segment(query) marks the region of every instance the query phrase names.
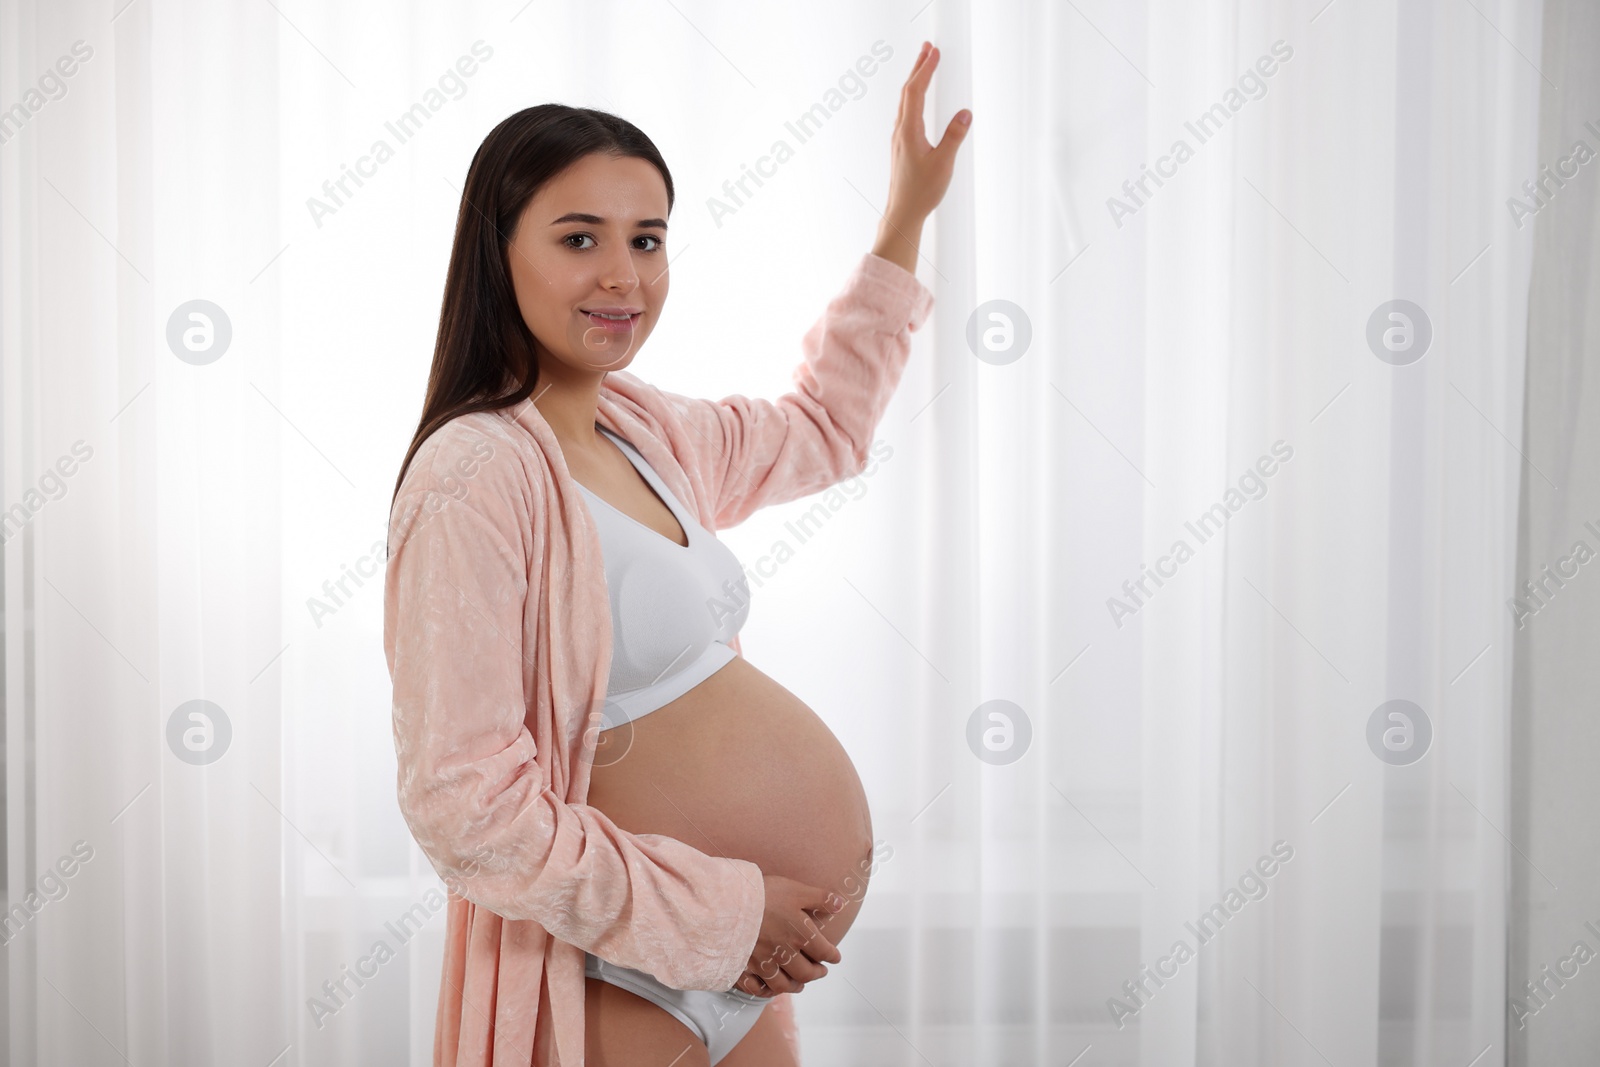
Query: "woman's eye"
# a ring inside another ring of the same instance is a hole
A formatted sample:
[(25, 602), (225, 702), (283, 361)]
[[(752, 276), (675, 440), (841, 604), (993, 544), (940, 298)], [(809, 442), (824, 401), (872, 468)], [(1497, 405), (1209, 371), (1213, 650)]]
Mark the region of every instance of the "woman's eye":
[[(572, 245), (572, 241), (595, 241), (591, 234), (572, 234), (563, 239), (569, 248), (577, 250), (588, 250), (585, 246)], [(642, 250), (652, 252), (659, 251), (663, 246), (663, 239), (657, 235), (649, 234), (639, 235), (636, 240), (652, 241), (654, 244)]]

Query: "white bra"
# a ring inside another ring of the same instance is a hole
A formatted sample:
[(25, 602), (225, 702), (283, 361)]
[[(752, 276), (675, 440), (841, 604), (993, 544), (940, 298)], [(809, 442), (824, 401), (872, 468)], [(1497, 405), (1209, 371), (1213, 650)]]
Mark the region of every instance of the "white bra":
[(685, 547), (625, 514), (580, 484), (599, 531), (611, 609), (613, 643), (601, 730), (638, 718), (681, 696), (732, 660), (737, 654), (725, 643), (740, 631), (749, 613), (749, 586), (741, 565), (733, 552), (700, 525), (629, 442), (597, 423), (596, 427), (613, 440), (673, 514), (688, 537)]

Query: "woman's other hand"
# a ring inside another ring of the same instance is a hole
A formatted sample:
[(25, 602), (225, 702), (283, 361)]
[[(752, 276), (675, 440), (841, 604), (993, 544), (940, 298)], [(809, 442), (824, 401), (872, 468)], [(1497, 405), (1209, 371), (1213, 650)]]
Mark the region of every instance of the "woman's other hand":
[(764, 874), (765, 910), (760, 931), (746, 971), (735, 984), (737, 990), (762, 996), (801, 991), (806, 983), (827, 975), (823, 962), (838, 963), (843, 959), (841, 953), (821, 932), (815, 913), (825, 917), (834, 914), (844, 906), (844, 899), (837, 894), (778, 875)]

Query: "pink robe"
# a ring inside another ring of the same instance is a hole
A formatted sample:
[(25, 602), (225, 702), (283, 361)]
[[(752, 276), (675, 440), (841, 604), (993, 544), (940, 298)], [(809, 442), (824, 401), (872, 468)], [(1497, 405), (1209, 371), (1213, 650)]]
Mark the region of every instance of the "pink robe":
[[(611, 657), (611, 618), (598, 533), (549, 425), (529, 399), (513, 407), (454, 418), (418, 447), (391, 512), (385, 585), (384, 648), (392, 682), (399, 807), (420, 848), (451, 889), (434, 1053), (435, 1067), (584, 1064), (585, 952), (655, 975), (673, 989), (728, 990), (747, 966), (764, 913), (762, 871), (750, 860), (711, 856), (665, 834), (630, 834), (585, 801)], [(930, 312), (934, 297), (911, 272), (868, 252), (803, 340), (804, 359), (793, 375), (796, 390), (775, 401), (733, 396), (715, 402), (667, 393), (622, 370), (607, 374), (598, 396), (597, 422), (629, 440), (708, 531), (736, 525), (759, 508), (816, 493), (865, 468), (874, 431), (904, 370), (915, 331)], [(769, 1004), (799, 1058), (791, 994)]]

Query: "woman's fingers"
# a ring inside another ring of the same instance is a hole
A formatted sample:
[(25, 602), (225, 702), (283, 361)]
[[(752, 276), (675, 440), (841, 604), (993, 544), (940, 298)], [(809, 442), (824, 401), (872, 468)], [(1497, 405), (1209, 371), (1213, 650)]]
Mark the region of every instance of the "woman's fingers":
[(747, 993), (759, 996), (770, 997), (777, 995), (758, 975), (751, 971), (746, 971), (735, 984), (735, 988)]
[(775, 963), (768, 963), (755, 973), (776, 995), (786, 992), (797, 993), (803, 990), (804, 983), (795, 979)]
[(786, 954), (780, 953), (779, 964), (783, 971), (798, 982), (809, 982), (824, 977), (827, 973), (827, 969), (822, 963), (808, 955), (809, 946), (798, 946)]
[(796, 938), (794, 944), (780, 946), (771, 958), (763, 961), (763, 966), (757, 973), (771, 985), (774, 973), (785, 975), (793, 981), (803, 984), (825, 976), (827, 972), (826, 968), (807, 954), (808, 946)]
[(926, 90), (938, 62), (939, 54), (937, 48), (924, 41), (924, 48), (903, 87), (900, 110), (897, 122), (911, 139), (913, 144), (926, 142), (923, 114)]
[(770, 954), (752, 962), (752, 966), (735, 985), (746, 992), (761, 996), (774, 995), (785, 992), (800, 992), (807, 983), (826, 976), (829, 970), (811, 952), (837, 963), (840, 958), (838, 950), (819, 935), (814, 935), (808, 942), (796, 937), (793, 945), (781, 945)]
[[(925, 60), (930, 50), (930, 43), (925, 41), (921, 46), (916, 60), (908, 77), (908, 81), (916, 74)], [(903, 99), (904, 93), (901, 94)]]
[[(842, 961), (842, 955), (836, 946), (825, 936), (821, 933), (821, 925), (825, 918), (821, 922), (808, 916), (805, 926), (805, 937), (796, 944), (797, 949), (808, 958), (818, 963), (838, 963)], [(833, 914), (830, 908), (826, 914)]]
[(942, 151), (953, 157), (955, 151), (963, 140), (970, 125), (971, 113), (966, 109), (961, 109), (948, 123), (945, 132), (938, 145), (934, 146), (935, 151)]

